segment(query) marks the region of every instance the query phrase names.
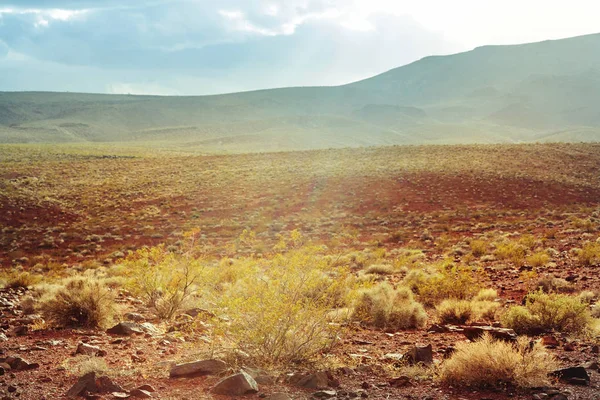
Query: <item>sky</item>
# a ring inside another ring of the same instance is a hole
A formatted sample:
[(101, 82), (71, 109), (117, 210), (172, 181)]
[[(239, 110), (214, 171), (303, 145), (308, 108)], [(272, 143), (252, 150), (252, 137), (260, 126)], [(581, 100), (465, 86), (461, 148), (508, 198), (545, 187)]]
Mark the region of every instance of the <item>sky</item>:
[(28, 90), (173, 95), (201, 95), (290, 86), (339, 85), (362, 79), (417, 60), (425, 56), (450, 54), (470, 50), (478, 46), (525, 43), (600, 32), (600, 3), (596, 0), (411, 0), (43, 0), (0, 0), (0, 91)]

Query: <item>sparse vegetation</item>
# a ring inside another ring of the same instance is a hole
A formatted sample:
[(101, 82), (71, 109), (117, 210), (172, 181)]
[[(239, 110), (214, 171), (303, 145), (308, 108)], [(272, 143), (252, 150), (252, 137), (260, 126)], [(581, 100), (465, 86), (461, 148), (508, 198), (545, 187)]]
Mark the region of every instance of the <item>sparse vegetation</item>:
[(61, 327), (79, 327), (100, 328), (105, 327), (112, 322), (116, 312), (116, 306), (113, 294), (110, 291), (101, 281), (88, 278), (74, 278), (68, 280), (64, 285), (54, 293), (48, 294), (41, 300), (40, 309), (46, 319), (50, 321), (55, 325)]
[(442, 364), (439, 376), (443, 383), (455, 385), (464, 385), (475, 388), (502, 388), (506, 385), (524, 388), (548, 385), (548, 375), (557, 365), (552, 356), (545, 351), (541, 345), (537, 344), (530, 350), (528, 338), (521, 338), (516, 345), (500, 341), (496, 341), (486, 334), (478, 341), (471, 343), (458, 343), (452, 356)]
[(395, 289), (387, 282), (383, 282), (371, 288), (363, 290), (360, 294), (354, 307), (353, 318), (366, 324), (380, 328), (397, 330), (401, 329), (420, 328), (426, 324), (427, 320), (427, 315), (422, 305), (414, 300), (412, 292), (407, 287), (402, 287)]
[(518, 333), (538, 333), (546, 331), (555, 330), (562, 332), (577, 333), (582, 333), (590, 326), (591, 320), (591, 316), (587, 304), (583, 303), (579, 297), (560, 294), (550, 294), (539, 291), (527, 295), (525, 306), (515, 306), (510, 308), (503, 316), (502, 320), (504, 325), (515, 330)]

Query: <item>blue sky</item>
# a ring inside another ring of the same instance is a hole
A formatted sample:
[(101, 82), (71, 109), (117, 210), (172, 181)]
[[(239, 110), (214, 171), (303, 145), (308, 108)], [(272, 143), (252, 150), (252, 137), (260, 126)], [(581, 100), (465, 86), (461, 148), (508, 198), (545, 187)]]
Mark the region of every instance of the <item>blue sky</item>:
[(536, 0), (453, 0), (394, 0), (209, 0), (120, 0), (0, 0), (0, 90), (39, 90), (182, 95), (207, 94), (286, 86), (335, 85), (362, 79), (432, 54), (446, 54), (469, 50), (479, 45), (520, 43), (600, 32), (596, 17), (600, 14), (600, 7), (595, 0), (572, 0), (567, 3)]

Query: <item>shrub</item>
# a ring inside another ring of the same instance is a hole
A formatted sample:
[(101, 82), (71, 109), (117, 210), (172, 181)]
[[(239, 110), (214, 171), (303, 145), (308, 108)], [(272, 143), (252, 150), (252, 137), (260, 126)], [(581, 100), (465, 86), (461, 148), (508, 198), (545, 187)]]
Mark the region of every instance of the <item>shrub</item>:
[(463, 324), (469, 321), (479, 321), (484, 320), (493, 321), (495, 317), (496, 312), (500, 306), (498, 303), (492, 301), (480, 300), (445, 300), (436, 307), (440, 323), (459, 324)]
[(217, 328), (231, 344), (248, 354), (256, 365), (285, 365), (291, 362), (301, 362), (306, 361), (336, 344), (342, 329), (341, 324), (333, 324), (328, 321), (332, 311), (337, 307), (345, 306), (350, 300), (352, 281), (348, 278), (348, 271), (343, 268), (331, 268), (330, 262), (319, 254), (319, 249), (311, 247), (295, 248), (289, 252), (258, 260), (248, 259), (239, 262), (246, 272), (222, 292), (217, 294), (214, 300), (217, 305), (216, 313), (220, 314), (220, 318), (215, 321)]
[(361, 292), (356, 303), (353, 314), (353, 319), (363, 322), (369, 325), (381, 328), (397, 329), (420, 328), (426, 324), (427, 319), (427, 315), (422, 305), (414, 300), (412, 292), (407, 287), (401, 287), (395, 290), (388, 282), (384, 282), (374, 287)]
[(437, 304), (446, 299), (470, 299), (478, 290), (474, 275), (471, 269), (467, 267), (457, 266), (441, 266), (437, 273), (429, 274), (424, 273), (422, 274), (407, 275), (403, 283), (412, 288), (424, 304), (431, 305)]
[(549, 255), (545, 252), (544, 251), (540, 251), (534, 253), (526, 258), (527, 264), (537, 268), (545, 266), (549, 261), (550, 259)]
[(546, 277), (539, 280), (533, 289), (538, 289), (546, 293), (571, 293), (575, 291), (575, 287), (570, 283), (564, 279), (560, 278), (550, 277)]
[(591, 266), (600, 263), (600, 243), (596, 242), (588, 242), (583, 245), (582, 249), (578, 251), (578, 258), (580, 263), (585, 266)]
[(515, 344), (495, 340), (486, 334), (479, 340), (472, 343), (464, 342), (456, 344), (456, 350), (451, 357), (442, 364), (439, 377), (444, 384), (463, 385), (476, 388), (499, 388), (505, 385), (510, 385), (518, 387), (534, 387), (546, 385), (548, 381), (548, 374), (555, 369), (557, 364), (553, 357), (544, 350), (540, 343), (530, 349), (529, 342), (526, 338), (522, 338)]
[(28, 288), (40, 282), (43, 278), (39, 275), (35, 275), (25, 271), (17, 272), (19, 271), (14, 271), (5, 275), (3, 279), (5, 281), (4, 286), (6, 288), (11, 288), (15, 289), (20, 288)]
[(41, 300), (40, 308), (45, 318), (58, 326), (65, 327), (105, 327), (112, 322), (116, 309), (114, 297), (108, 288), (100, 281), (87, 278), (75, 278), (70, 280), (53, 294), (48, 294), (45, 298)]
[(527, 247), (521, 244), (513, 242), (507, 242), (498, 244), (494, 253), (498, 259), (511, 261), (514, 265), (518, 266), (522, 266), (524, 264), (525, 258), (527, 251)]
[(390, 275), (394, 273), (394, 267), (390, 265), (386, 264), (376, 264), (369, 266), (365, 271), (366, 274), (389, 275)]
[(494, 289), (489, 288), (487, 289), (481, 289), (476, 295), (473, 299), (475, 301), (494, 301), (498, 298), (498, 294), (496, 290)]
[(470, 246), (473, 256), (478, 257), (480, 257), (487, 253), (488, 244), (486, 241), (482, 240), (474, 240), (470, 242)]
[(548, 294), (540, 291), (527, 295), (525, 306), (519, 306), (511, 307), (505, 314), (502, 319), (504, 325), (515, 330), (518, 333), (534, 333), (552, 330), (571, 333), (580, 333), (584, 331), (589, 327), (591, 320), (591, 316), (587, 304), (583, 303), (579, 297), (557, 294)]
[(199, 291), (202, 283), (205, 269), (200, 259), (191, 256), (191, 253), (178, 254), (167, 251), (163, 246), (148, 248), (143, 248), (129, 255), (123, 260), (122, 265), (128, 272), (130, 279), (130, 289), (136, 294), (142, 296), (158, 317), (164, 319), (171, 319), (180, 311), (185, 308)]
[(446, 324), (464, 324), (472, 318), (473, 311), (471, 302), (466, 300), (445, 300), (436, 307), (436, 311), (438, 312), (438, 317), (441, 323)]

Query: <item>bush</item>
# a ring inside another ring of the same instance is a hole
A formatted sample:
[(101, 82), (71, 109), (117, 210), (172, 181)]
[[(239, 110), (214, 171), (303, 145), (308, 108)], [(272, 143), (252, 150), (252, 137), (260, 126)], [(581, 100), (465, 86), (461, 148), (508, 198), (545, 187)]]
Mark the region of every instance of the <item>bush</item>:
[(394, 267), (390, 265), (386, 264), (375, 264), (366, 268), (365, 273), (368, 274), (386, 275), (390, 275), (394, 273)]
[(25, 271), (18, 272), (14, 271), (7, 274), (3, 277), (4, 285), (5, 288), (11, 288), (15, 289), (22, 288), (28, 288), (38, 283), (42, 280), (42, 276), (33, 274)]
[(471, 343), (464, 342), (456, 344), (456, 350), (450, 358), (442, 364), (439, 377), (443, 383), (455, 385), (464, 385), (475, 388), (500, 388), (506, 385), (510, 385), (518, 387), (536, 387), (548, 384), (548, 374), (555, 369), (557, 364), (551, 355), (546, 352), (540, 344), (536, 344), (533, 348), (529, 348), (529, 341), (525, 338), (521, 338), (516, 345), (500, 341), (496, 341), (486, 334), (478, 341)]
[(191, 253), (178, 254), (167, 251), (163, 246), (148, 248), (143, 248), (129, 255), (123, 260), (122, 264), (130, 278), (130, 288), (132, 292), (144, 298), (147, 303), (158, 317), (162, 319), (171, 319), (180, 311), (189, 305), (194, 296), (198, 293), (203, 282), (204, 266), (199, 258), (191, 257)]
[(436, 307), (436, 309), (440, 323), (447, 324), (464, 324), (472, 318), (473, 311), (471, 302), (466, 300), (445, 300)]
[(535, 253), (534, 253), (526, 258), (527, 264), (537, 268), (545, 266), (549, 261), (550, 259), (549, 255), (545, 252), (544, 251), (540, 251)]
[(498, 244), (494, 253), (498, 259), (511, 261), (515, 266), (521, 266), (524, 264), (525, 258), (527, 252), (527, 248), (525, 245), (513, 242), (507, 242)]
[(578, 258), (580, 263), (585, 266), (591, 266), (600, 263), (600, 243), (596, 242), (588, 242), (584, 244), (582, 249), (578, 251)]
[(494, 289), (489, 288), (487, 289), (481, 289), (476, 295), (473, 299), (475, 301), (494, 301), (498, 298), (498, 294), (496, 290)]
[(535, 289), (538, 289), (546, 293), (571, 293), (575, 291), (575, 287), (570, 283), (564, 279), (560, 278), (550, 277), (546, 277), (539, 280), (535, 286)]
[(87, 278), (75, 278), (68, 281), (62, 288), (58, 289), (55, 293), (46, 295), (41, 301), (40, 308), (43, 315), (46, 319), (58, 326), (65, 327), (76, 327), (103, 328), (109, 325), (113, 320), (116, 310), (115, 300), (113, 295), (107, 287), (100, 281)]
[(303, 362), (328, 349), (336, 343), (341, 332), (342, 325), (328, 322), (333, 310), (347, 306), (352, 289), (352, 281), (346, 268), (332, 268), (329, 261), (320, 255), (318, 248), (305, 247), (295, 249), (287, 253), (275, 255), (271, 258), (238, 260), (238, 267), (245, 271), (223, 291), (216, 294), (214, 301), (217, 305), (216, 313), (221, 317), (215, 321), (218, 330), (236, 347), (249, 355), (256, 365), (270, 366), (285, 365), (291, 362)]
[(475, 281), (475, 277), (472, 270), (467, 267), (446, 265), (439, 268), (438, 272), (432, 274), (422, 273), (409, 273), (404, 280), (404, 284), (412, 288), (414, 292), (418, 295), (421, 302), (428, 305), (432, 305), (437, 304), (446, 299), (455, 299), (459, 300), (466, 299), (470, 299), (478, 291), (478, 287)]
[(561, 294), (548, 294), (540, 291), (527, 295), (525, 306), (519, 306), (511, 307), (504, 315), (502, 319), (503, 324), (508, 327), (513, 329), (518, 333), (536, 333), (553, 330), (571, 333), (581, 333), (587, 329), (591, 322), (591, 316), (587, 304), (583, 303), (580, 298)]
[(396, 329), (421, 328), (427, 323), (427, 315), (422, 305), (414, 300), (412, 292), (406, 287), (395, 289), (387, 282), (383, 282), (375, 287), (365, 290), (360, 294), (354, 309), (353, 315), (353, 319), (357, 320), (369, 325), (381, 328)]
[(473, 240), (470, 242), (470, 246), (473, 256), (478, 257), (480, 257), (486, 254), (488, 248), (488, 244), (486, 241), (482, 240)]
[(477, 321), (484, 320), (493, 321), (497, 310), (500, 306), (498, 303), (484, 300), (445, 300), (436, 307), (440, 323), (447, 324), (464, 324), (469, 321)]

